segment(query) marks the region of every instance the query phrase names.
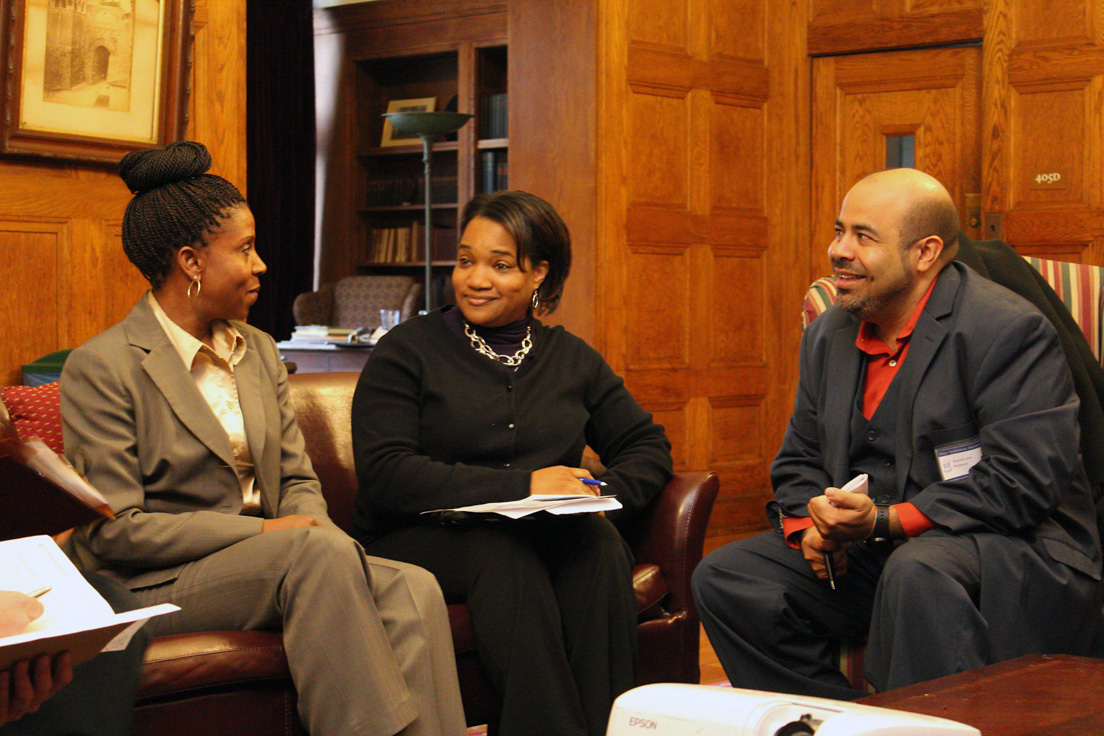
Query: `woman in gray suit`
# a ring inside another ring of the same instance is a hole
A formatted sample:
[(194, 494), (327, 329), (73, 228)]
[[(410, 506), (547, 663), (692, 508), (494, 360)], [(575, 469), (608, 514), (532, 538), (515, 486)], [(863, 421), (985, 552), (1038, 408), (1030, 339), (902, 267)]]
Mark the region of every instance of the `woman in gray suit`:
[(145, 605), (173, 602), (183, 610), (149, 623), (153, 635), (225, 629), (281, 628), (304, 725), (315, 736), (416, 734), (456, 736), (465, 732), (446, 609), (434, 577), (416, 566), (370, 557), (331, 521), (289, 402), (286, 371), (271, 336), (244, 324), (266, 268), (255, 248), (254, 219), (240, 192), (226, 180), (206, 173), (212, 161), (202, 144), (181, 141), (160, 149), (130, 153), (120, 163), (120, 174), (134, 195), (123, 221), (123, 249), (152, 285), (122, 322), (88, 341), (69, 356), (60, 381), (65, 448), (76, 468), (107, 496), (117, 519), (91, 525), (73, 536), (73, 552), (86, 567), (120, 579)]

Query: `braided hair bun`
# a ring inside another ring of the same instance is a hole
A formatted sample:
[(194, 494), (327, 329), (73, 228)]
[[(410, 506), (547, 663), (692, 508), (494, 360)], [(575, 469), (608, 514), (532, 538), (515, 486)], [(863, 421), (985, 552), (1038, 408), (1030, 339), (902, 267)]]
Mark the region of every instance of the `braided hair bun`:
[(134, 151), (124, 156), (119, 165), (119, 175), (135, 196), (128, 205), (123, 220), (122, 236), (124, 253), (157, 290), (169, 274), (176, 251), (186, 245), (205, 246), (207, 235), (216, 230), (233, 209), (245, 203), (245, 199), (234, 185), (222, 177), (206, 173), (212, 165), (211, 153), (199, 142), (178, 141), (159, 149)]
[(137, 195), (176, 181), (200, 176), (211, 168), (212, 160), (209, 152), (203, 144), (189, 141), (178, 141), (159, 149), (133, 151), (125, 155), (119, 165), (119, 174), (130, 191)]

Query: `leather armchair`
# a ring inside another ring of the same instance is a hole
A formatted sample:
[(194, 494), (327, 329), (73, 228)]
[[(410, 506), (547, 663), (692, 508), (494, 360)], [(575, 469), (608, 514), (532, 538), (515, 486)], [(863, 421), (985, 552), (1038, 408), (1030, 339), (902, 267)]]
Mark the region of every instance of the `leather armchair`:
[[(180, 635), (155, 639), (148, 650), (140, 683), (134, 733), (141, 736), (193, 736), (197, 728), (207, 735), (303, 734), (281, 641), (277, 632), (235, 631)], [(691, 600), (690, 574), (702, 556), (706, 526), (718, 489), (717, 477), (711, 473), (680, 473), (669, 483), (650, 510), (624, 531), (638, 561), (633, 575), (641, 621), (638, 684), (663, 681), (699, 682), (699, 621)], [(309, 453), (329, 504), (331, 517), (340, 527), (350, 528), (356, 485), (351, 443), (350, 405), (358, 376), (354, 372), (290, 375), (291, 396)], [(466, 604), (452, 604), (449, 613), (466, 716), (469, 725), (494, 722), (498, 702), (475, 654), (474, 633)]]

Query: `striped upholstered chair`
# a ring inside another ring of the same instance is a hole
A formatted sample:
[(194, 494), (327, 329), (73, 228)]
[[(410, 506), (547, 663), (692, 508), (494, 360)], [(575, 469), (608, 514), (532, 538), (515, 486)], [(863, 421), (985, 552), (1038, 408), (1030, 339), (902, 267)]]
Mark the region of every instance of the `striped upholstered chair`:
[[(1098, 361), (1102, 361), (1102, 314), (1104, 310), (1104, 268), (1098, 266), (1057, 261), (1025, 256), (1025, 260), (1038, 271), (1055, 291), (1074, 317)], [(803, 329), (835, 303), (837, 292), (835, 277), (824, 277), (812, 282), (803, 301), (802, 317)], [(839, 653), (840, 667), (854, 688), (870, 692), (874, 691), (863, 678), (864, 654), (865, 641), (844, 642)]]

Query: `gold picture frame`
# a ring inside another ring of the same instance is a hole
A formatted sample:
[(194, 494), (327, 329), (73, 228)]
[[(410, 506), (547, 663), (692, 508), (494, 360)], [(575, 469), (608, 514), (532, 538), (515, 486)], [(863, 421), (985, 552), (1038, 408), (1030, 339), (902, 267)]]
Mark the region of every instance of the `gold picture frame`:
[(0, 0), (0, 68), (4, 77), (0, 95), (0, 154), (109, 162), (115, 163), (130, 150), (160, 146), (183, 137), (186, 128), (193, 0)]
[[(404, 99), (389, 100), (387, 108), (387, 113), (404, 112), (435, 112), (436, 102), (436, 97), (428, 97), (426, 98)], [(417, 135), (404, 136), (395, 132), (390, 121), (384, 117), (381, 147), (396, 146), (407, 146), (419, 144), (420, 140)]]

